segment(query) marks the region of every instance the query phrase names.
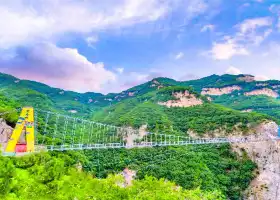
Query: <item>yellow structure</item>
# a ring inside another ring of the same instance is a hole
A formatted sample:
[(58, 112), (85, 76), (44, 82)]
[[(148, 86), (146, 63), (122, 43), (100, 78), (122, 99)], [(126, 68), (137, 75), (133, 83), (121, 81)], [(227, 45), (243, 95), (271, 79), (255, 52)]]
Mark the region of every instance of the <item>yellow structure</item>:
[(26, 152), (34, 152), (34, 109), (31, 107), (24, 107), (21, 112), (19, 119), (17, 122), (15, 129), (14, 129), (10, 139), (8, 140), (5, 152), (8, 153), (15, 153), (16, 151), (16, 146), (23, 131), (24, 129), (26, 132)]

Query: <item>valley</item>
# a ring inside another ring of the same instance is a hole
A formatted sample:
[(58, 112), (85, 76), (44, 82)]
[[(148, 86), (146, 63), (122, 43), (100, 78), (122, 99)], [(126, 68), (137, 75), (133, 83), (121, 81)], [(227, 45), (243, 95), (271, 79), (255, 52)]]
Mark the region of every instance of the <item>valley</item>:
[[(256, 143), (230, 144), (214, 144), (175, 146), (166, 146), (140, 148), (98, 149), (55, 152), (43, 152), (20, 157), (0, 157), (0, 196), (4, 199), (37, 199), (46, 193), (46, 199), (80, 199), (93, 198), (95, 194), (101, 199), (130, 199), (144, 187), (141, 197), (145, 199), (146, 195), (152, 195), (155, 190), (158, 196), (150, 199), (166, 199), (168, 194), (168, 199), (248, 199), (253, 200), (257, 199), (272, 200), (277, 199), (278, 189), (273, 183), (280, 180), (277, 175), (278, 171), (278, 141), (261, 141)], [(140, 135), (137, 139), (141, 141), (149, 133), (196, 138), (216, 138), (221, 137), (228, 138), (252, 136), (258, 138), (264, 138), (270, 135), (276, 137), (278, 133), (278, 123), (280, 119), (279, 102), (278, 97), (280, 81), (275, 80), (263, 81), (255, 81), (253, 76), (247, 75), (212, 75), (198, 80), (182, 81), (177, 81), (167, 78), (157, 78), (119, 93), (102, 94), (93, 92), (79, 93), (50, 87), (44, 84), (32, 81), (24, 80), (5, 74), (0, 74), (0, 113), (26, 106), (32, 106), (36, 109), (56, 113), (83, 120), (87, 120), (138, 131)], [(37, 140), (39, 144), (43, 141), (49, 145), (71, 144), (72, 137), (64, 137), (64, 132), (71, 133), (71, 120), (68, 128), (61, 129), (51, 123), (45, 130), (39, 127)], [(19, 114), (15, 112), (3, 115), (0, 129), (1, 133), (9, 134), (17, 121)], [(124, 179), (120, 174), (125, 168), (135, 172), (135, 177), (130, 186), (121, 187), (114, 184), (123, 185)], [(83, 134), (84, 141), (89, 140), (95, 141), (99, 139), (84, 135), (90, 131), (78, 125), (75, 134), (79, 139)], [(43, 128), (46, 123), (44, 117), (38, 116), (38, 122)], [(136, 140), (128, 130), (125, 140)], [(58, 129), (55, 139), (47, 134)], [(98, 189), (101, 184), (103, 189), (91, 191), (93, 187)], [(58, 119), (55, 116), (48, 121), (53, 122)], [(119, 137), (119, 132), (110, 132)], [(57, 123), (62, 127), (65, 121)], [(29, 195), (32, 189), (34, 197)], [(275, 178), (266, 179), (267, 175)], [(74, 191), (66, 193), (70, 189)]]

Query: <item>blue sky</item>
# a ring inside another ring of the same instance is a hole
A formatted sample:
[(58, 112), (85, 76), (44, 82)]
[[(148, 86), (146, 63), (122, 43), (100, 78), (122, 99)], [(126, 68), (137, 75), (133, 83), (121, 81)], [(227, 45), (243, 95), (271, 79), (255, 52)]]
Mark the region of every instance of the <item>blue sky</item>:
[(14, 0), (8, 1), (0, 0), (0, 71), (14, 75), (20, 78), (38, 81), (60, 88), (82, 92), (93, 91), (105, 93), (112, 92), (118, 92), (160, 76), (169, 77), (178, 80), (189, 80), (213, 74), (222, 74), (227, 73), (236, 74), (243, 73), (255, 75), (257, 80), (280, 79), (280, 1), (252, 0), (148, 0), (47, 0)]

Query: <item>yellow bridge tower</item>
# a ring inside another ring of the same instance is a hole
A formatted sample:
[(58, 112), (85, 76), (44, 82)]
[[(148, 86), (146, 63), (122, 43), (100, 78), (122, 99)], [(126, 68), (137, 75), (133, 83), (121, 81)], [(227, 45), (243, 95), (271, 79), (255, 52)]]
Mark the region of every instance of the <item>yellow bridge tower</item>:
[[(5, 151), (6, 154), (14, 154), (17, 152), (34, 152), (34, 109), (31, 107), (24, 107), (21, 112), (20, 116), (16, 124), (16, 126), (10, 138), (7, 143)], [(21, 149), (17, 148), (19, 144), (18, 143), (19, 140), (21, 135), (24, 130), (25, 130), (26, 136), (25, 140), (26, 142)]]

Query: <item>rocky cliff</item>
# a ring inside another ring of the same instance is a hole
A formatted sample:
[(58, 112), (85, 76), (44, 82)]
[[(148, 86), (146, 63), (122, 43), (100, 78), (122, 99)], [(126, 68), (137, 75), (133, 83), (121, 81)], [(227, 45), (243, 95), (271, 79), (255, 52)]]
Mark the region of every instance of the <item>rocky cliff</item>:
[(251, 183), (250, 187), (245, 194), (244, 199), (251, 200), (276, 200), (280, 199), (280, 148), (280, 141), (274, 140), (269, 140), (276, 137), (278, 133), (278, 125), (273, 122), (266, 122), (257, 127), (255, 137), (258, 139), (263, 139), (267, 141), (251, 143), (235, 144), (231, 145), (233, 149), (241, 155), (242, 151), (246, 151), (248, 155), (258, 166), (258, 171), (256, 171), (256, 177)]
[(220, 88), (203, 88), (201, 94), (204, 95), (208, 95), (219, 96), (225, 94), (229, 94), (236, 90), (238, 90), (238, 91), (242, 89), (240, 86), (234, 85), (232, 86), (231, 86)]
[(175, 99), (177, 100), (170, 100), (166, 102), (158, 102), (159, 105), (164, 105), (168, 107), (189, 107), (203, 104), (203, 101), (195, 96), (194, 94), (191, 94), (187, 91), (183, 92), (177, 92), (173, 93), (173, 97), (177, 98)]
[(0, 118), (0, 151), (4, 151), (3, 150), (6, 146), (6, 144), (12, 133), (13, 129), (13, 128), (7, 125), (4, 119)]

